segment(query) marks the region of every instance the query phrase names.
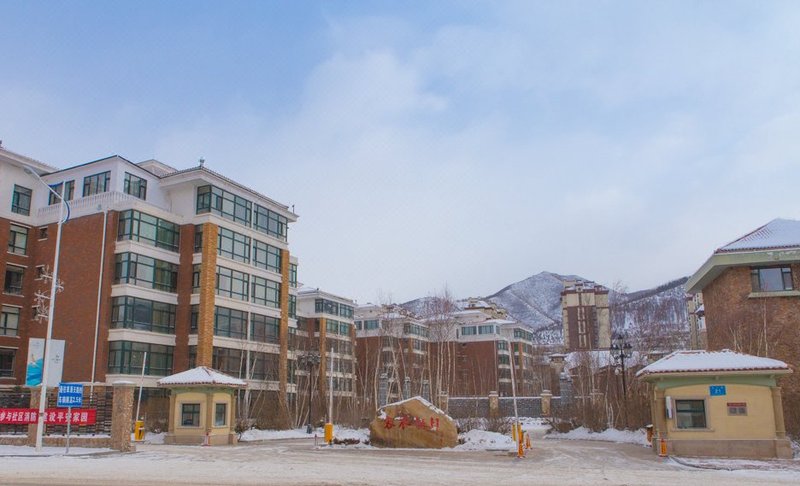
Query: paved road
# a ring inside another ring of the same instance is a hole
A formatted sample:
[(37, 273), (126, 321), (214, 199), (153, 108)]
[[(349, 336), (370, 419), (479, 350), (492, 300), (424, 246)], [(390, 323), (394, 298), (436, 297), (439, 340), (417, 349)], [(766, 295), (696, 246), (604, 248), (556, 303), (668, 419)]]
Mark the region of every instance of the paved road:
[(333, 448), (315, 449), (309, 440), (283, 440), (254, 445), (209, 448), (154, 445), (140, 445), (137, 453), (94, 457), (0, 458), (0, 484), (19, 484), (78, 485), (111, 484), (118, 486), (150, 484), (188, 484), (205, 485), (238, 484), (300, 485), (337, 484), (359, 485), (542, 484), (575, 485), (594, 484), (714, 485), (761, 484), (799, 484), (800, 476), (797, 472), (699, 470), (685, 467), (672, 461), (658, 458), (649, 450), (636, 445), (581, 441), (538, 440), (527, 458), (519, 460), (503, 452), (470, 452)]

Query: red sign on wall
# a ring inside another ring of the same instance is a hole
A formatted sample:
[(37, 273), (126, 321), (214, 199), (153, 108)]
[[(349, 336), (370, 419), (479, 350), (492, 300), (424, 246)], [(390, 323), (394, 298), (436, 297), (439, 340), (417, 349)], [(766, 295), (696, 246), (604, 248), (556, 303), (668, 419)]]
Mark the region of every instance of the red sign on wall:
[[(38, 418), (38, 410), (30, 408), (0, 408), (0, 424), (32, 424), (37, 422)], [(71, 415), (69, 422), (74, 425), (91, 425), (96, 423), (96, 409), (80, 409), (76, 408), (71, 410)], [(45, 411), (44, 419), (46, 425), (67, 425), (68, 408), (52, 408)]]

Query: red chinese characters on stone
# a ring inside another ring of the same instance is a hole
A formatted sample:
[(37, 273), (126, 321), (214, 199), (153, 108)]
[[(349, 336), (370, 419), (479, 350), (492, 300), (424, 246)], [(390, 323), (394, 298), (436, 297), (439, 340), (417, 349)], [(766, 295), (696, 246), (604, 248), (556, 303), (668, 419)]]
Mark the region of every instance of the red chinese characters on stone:
[(391, 417), (389, 417), (387, 416), (384, 423), (384, 428), (387, 429), (392, 429), (394, 426), (394, 419)]
[[(395, 417), (387, 417), (384, 421), (384, 429), (391, 429), (397, 426), (400, 430), (404, 430), (410, 427), (414, 427), (418, 429), (429, 430), (438, 430), (439, 423), (439, 419), (430, 418), (430, 427), (428, 424), (423, 418), (407, 416), (401, 416)], [(399, 421), (399, 423), (395, 425), (395, 421)]]

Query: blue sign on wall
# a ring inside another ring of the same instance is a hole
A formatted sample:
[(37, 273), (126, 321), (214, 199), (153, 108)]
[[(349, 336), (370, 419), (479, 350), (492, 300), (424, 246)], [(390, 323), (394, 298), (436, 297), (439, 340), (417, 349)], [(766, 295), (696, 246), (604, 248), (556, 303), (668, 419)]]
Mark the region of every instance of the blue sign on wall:
[(726, 386), (724, 385), (713, 385), (709, 387), (710, 395), (713, 396), (725, 396), (726, 394)]
[(57, 402), (57, 407), (68, 407), (79, 408), (82, 406), (83, 394), (83, 385), (76, 383), (60, 383), (59, 386)]

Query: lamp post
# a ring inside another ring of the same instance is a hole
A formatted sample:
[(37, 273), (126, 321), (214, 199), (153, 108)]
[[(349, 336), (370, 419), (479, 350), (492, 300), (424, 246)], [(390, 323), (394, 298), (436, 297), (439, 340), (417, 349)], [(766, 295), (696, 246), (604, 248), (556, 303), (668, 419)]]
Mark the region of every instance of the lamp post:
[[(25, 166), (24, 171), (43, 185), (60, 200), (53, 268), (47, 320), (47, 325), (40, 392), (36, 439), (35, 450), (41, 453), (43, 439), (44, 419), (46, 404), (47, 381), (49, 369), (49, 364), (54, 316), (56, 293), (58, 289), (58, 276), (62, 225), (69, 217), (69, 207), (63, 196), (54, 190), (30, 167)], [(66, 219), (64, 215), (65, 206), (67, 210)]]
[[(312, 382), (314, 375), (315, 377), (314, 369), (320, 365), (321, 358), (319, 353), (312, 352), (308, 352), (298, 357), (298, 364), (309, 371), (308, 377), (309, 385), (309, 415), (308, 428), (312, 428), (313, 414), (313, 389)], [(310, 429), (307, 433), (311, 433)]]
[(623, 393), (624, 426), (627, 428), (628, 424), (627, 401), (626, 375), (625, 368), (625, 360), (631, 358), (632, 354), (632, 347), (624, 333), (619, 333), (614, 336), (610, 350), (609, 350), (615, 362), (619, 364), (621, 368)]

